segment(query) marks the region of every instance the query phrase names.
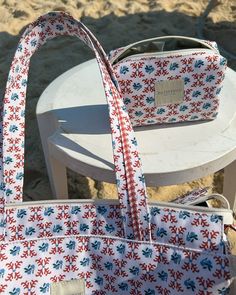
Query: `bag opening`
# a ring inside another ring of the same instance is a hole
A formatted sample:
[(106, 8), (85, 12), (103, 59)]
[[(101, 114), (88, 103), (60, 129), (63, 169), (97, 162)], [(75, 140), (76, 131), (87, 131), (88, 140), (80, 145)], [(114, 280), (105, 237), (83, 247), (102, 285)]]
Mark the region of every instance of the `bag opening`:
[(204, 42), (203, 42), (189, 38), (168, 37), (166, 38), (162, 38), (150, 39), (135, 43), (125, 50), (114, 60), (113, 64), (117, 63), (123, 59), (133, 55), (147, 53), (155, 53), (162, 52), (179, 50), (192, 49), (201, 49), (203, 48), (210, 49), (208, 44), (204, 44)]

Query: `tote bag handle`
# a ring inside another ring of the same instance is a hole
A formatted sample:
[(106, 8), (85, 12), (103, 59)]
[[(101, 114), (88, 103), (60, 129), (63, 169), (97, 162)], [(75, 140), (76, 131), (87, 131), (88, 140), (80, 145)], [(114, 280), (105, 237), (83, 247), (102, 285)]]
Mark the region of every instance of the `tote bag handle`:
[(24, 129), (25, 121), (24, 117), (25, 109), (25, 101), (29, 66), (31, 56), (48, 40), (57, 36), (66, 35), (75, 36), (79, 38), (94, 51), (100, 69), (109, 110), (112, 140), (113, 153), (119, 201), (124, 225), (124, 237), (133, 239), (150, 241), (150, 222), (145, 183), (141, 168), (141, 163), (137, 148), (137, 143), (128, 115), (124, 106), (120, 92), (118, 90), (118, 83), (108, 60), (103, 49), (97, 40), (87, 27), (69, 15), (63, 12), (52, 12), (41, 17), (28, 27), (20, 40), (13, 60), (8, 78), (5, 95), (3, 101), (2, 124), (2, 134), (1, 181), (0, 212), (3, 216), (3, 222), (0, 223), (3, 228), (5, 225), (5, 204), (10, 203), (22, 202), (24, 167)]

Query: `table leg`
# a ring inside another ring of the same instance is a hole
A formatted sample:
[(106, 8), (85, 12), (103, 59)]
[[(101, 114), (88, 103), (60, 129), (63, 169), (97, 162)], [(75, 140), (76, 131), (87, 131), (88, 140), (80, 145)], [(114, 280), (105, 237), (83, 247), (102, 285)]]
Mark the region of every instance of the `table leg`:
[(230, 204), (231, 209), (236, 210), (236, 161), (234, 161), (226, 167), (225, 166), (224, 173), (224, 180), (223, 193), (228, 200)]
[[(236, 210), (236, 161), (234, 161), (226, 167), (225, 166), (224, 173), (224, 180), (223, 193), (224, 195), (228, 200), (230, 204), (231, 209)], [(230, 293), (228, 294), (232, 295), (236, 294), (236, 278), (232, 283), (230, 289)]]
[(54, 197), (58, 199), (68, 198), (67, 176), (66, 171), (66, 167), (52, 156), (53, 152), (50, 153), (49, 150), (48, 138), (53, 135), (56, 131), (58, 127), (55, 123), (55, 121), (50, 112), (43, 112), (38, 110), (37, 114), (37, 118), (40, 134), (44, 155), (48, 174), (51, 188)]
[(48, 157), (47, 169), (51, 187), (54, 196), (58, 199), (68, 199), (68, 193), (67, 178), (66, 167), (60, 162), (53, 157), (51, 156), (52, 157)]

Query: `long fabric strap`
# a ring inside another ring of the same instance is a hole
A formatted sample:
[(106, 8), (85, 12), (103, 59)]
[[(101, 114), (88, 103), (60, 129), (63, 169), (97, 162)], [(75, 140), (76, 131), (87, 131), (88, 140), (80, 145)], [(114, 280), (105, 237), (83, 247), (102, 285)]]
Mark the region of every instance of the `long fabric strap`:
[(6, 203), (17, 202), (22, 202), (23, 186), (24, 158), (24, 148), (25, 102), (29, 65), (31, 56), (49, 39), (63, 35), (77, 36), (94, 51), (101, 73), (105, 92), (108, 104), (110, 120), (114, 161), (117, 184), (118, 194), (124, 225), (124, 237), (139, 240), (150, 240), (150, 228), (149, 211), (147, 201), (147, 196), (145, 183), (141, 168), (141, 163), (138, 152), (137, 144), (131, 124), (120, 94), (118, 90), (118, 83), (113, 72), (111, 65), (107, 59), (104, 51), (95, 37), (83, 24), (64, 12), (52, 12), (41, 17), (27, 28), (19, 43), (13, 60), (8, 78), (3, 107), (2, 154), (2, 171), (0, 204), (2, 209), (0, 212), (4, 212), (4, 207)]

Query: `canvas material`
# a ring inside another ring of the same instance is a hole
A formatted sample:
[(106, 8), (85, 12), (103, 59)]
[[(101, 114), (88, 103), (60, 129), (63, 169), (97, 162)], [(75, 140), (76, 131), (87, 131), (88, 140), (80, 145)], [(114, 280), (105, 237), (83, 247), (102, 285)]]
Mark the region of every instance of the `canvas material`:
[[(226, 69), (227, 63), (226, 59), (219, 54), (216, 50), (204, 49), (200, 50), (196, 49), (189, 52), (186, 50), (182, 50), (165, 53), (164, 51), (160, 56), (151, 55), (146, 57), (142, 56), (131, 56), (124, 59), (113, 65), (128, 113), (133, 126), (140, 126), (159, 123), (174, 123), (188, 121), (206, 120), (213, 119), (217, 116), (219, 105), (219, 95), (223, 85), (224, 75)], [(178, 103), (168, 103), (160, 105), (155, 100), (155, 86), (158, 90), (158, 82), (166, 81), (181, 80), (184, 84), (184, 98)], [(120, 48), (110, 53), (109, 57), (112, 61), (117, 57), (124, 48)], [(216, 42), (203, 41), (207, 43), (217, 50)]]
[(7, 259), (1, 262), (1, 276), (0, 293), (5, 294), (50, 294), (50, 283), (60, 281), (80, 278), (85, 280), (85, 294), (127, 294), (143, 295), (156, 294), (215, 294), (227, 294), (230, 276), (229, 269), (229, 260), (225, 255), (208, 253), (169, 245), (126, 240), (117, 238), (93, 236), (72, 236), (68, 237), (33, 240), (26, 242), (15, 242), (0, 246)]
[[(229, 255), (225, 252), (222, 217), (217, 215), (161, 208), (157, 206), (149, 207), (147, 203), (145, 184), (135, 140), (128, 116), (122, 102), (111, 67), (99, 43), (83, 24), (64, 13), (52, 13), (40, 18), (27, 29), (20, 42), (11, 67), (4, 103), (3, 118), (3, 149), (1, 199), (2, 211), (0, 253), (0, 294), (50, 294), (50, 284), (54, 282), (75, 279), (85, 279), (85, 294), (143, 294), (148, 295), (161, 294), (225, 294), (229, 291), (230, 277)], [(112, 135), (112, 142), (120, 205), (107, 204), (102, 206), (87, 204), (60, 205), (55, 203), (48, 206), (41, 204), (30, 205), (24, 204), (18, 206), (8, 204), (22, 201), (24, 138), (24, 111), (29, 59), (33, 52), (49, 38), (64, 34), (77, 35), (94, 50), (100, 67), (108, 102)]]
[[(5, 241), (10, 242), (53, 237), (59, 236), (82, 235), (97, 235), (124, 238), (122, 217), (119, 204), (95, 204), (88, 201), (84, 204), (76, 203), (77, 204), (44, 205), (38, 206), (36, 205), (26, 206), (7, 208), (7, 217), (6, 236)], [(223, 234), (223, 218), (214, 213), (208, 214), (201, 212), (197, 213), (179, 209), (163, 208), (156, 206), (150, 206), (150, 217), (152, 240), (167, 244), (172, 244), (198, 250), (199, 249), (207, 251), (224, 253)]]

